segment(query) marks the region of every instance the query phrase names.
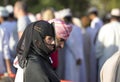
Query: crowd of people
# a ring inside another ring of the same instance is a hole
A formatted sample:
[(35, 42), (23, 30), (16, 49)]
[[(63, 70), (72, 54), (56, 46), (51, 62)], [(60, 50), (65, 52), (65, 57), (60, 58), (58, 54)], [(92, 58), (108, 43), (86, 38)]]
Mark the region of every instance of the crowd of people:
[(24, 2), (20, 1), (16, 1), (15, 5), (0, 6), (0, 82), (11, 82), (4, 77), (8, 77), (13, 82), (65, 82), (63, 81), (70, 82), (120, 82), (120, 72), (119, 74), (120, 68), (120, 40), (120, 8), (113, 8), (109, 13), (109, 17), (107, 13), (104, 20), (99, 17), (99, 10), (95, 7), (88, 8), (88, 10), (85, 15), (79, 18), (73, 16), (71, 10), (68, 8), (56, 11), (52, 8), (47, 8), (35, 14), (28, 12), (27, 6)]

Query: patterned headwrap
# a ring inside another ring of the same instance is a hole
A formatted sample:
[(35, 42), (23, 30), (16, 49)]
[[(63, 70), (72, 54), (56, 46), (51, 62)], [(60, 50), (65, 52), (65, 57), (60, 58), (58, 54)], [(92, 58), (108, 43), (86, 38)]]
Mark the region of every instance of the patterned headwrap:
[(70, 33), (72, 30), (72, 26), (69, 24), (67, 24), (63, 21), (59, 19), (53, 19), (48, 22), (50, 23), (54, 23), (54, 27), (55, 29), (56, 35), (65, 40), (69, 37)]

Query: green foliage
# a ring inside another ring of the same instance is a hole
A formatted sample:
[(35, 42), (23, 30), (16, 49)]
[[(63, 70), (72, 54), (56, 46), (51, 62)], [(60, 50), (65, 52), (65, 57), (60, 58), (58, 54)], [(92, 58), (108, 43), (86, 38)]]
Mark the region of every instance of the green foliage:
[(120, 8), (120, 0), (112, 0), (110, 1), (112, 2), (108, 1), (108, 5), (106, 6), (106, 10), (111, 10), (113, 8)]
[(88, 9), (90, 4), (88, 3), (90, 3), (89, 0), (59, 0), (59, 3), (65, 7), (63, 8), (70, 8), (72, 10), (73, 14), (74, 15), (79, 17), (80, 16), (84, 14), (87, 9)]
[(16, 0), (0, 0), (0, 6), (4, 6), (8, 4), (10, 4), (14, 5), (14, 4)]
[[(56, 0), (36, 0), (37, 2), (35, 4), (35, 1), (33, 5), (32, 0), (30, 1), (32, 2), (28, 1), (30, 3), (29, 6), (29, 11), (33, 12), (34, 13), (40, 12), (41, 10), (46, 8), (51, 7), (55, 9), (56, 10), (58, 10), (64, 8), (61, 4), (57, 3)], [(31, 5), (31, 3), (32, 3), (32, 4)]]
[(3, 0), (0, 1), (0, 6), (1, 6), (5, 5), (3, 4)]
[(83, 14), (84, 12), (85, 14), (85, 10), (88, 8), (89, 4), (89, 0), (27, 0), (27, 4), (29, 5), (28, 8), (29, 6), (29, 11), (33, 12), (34, 13), (40, 12), (41, 10), (46, 8), (51, 7), (55, 9), (55, 10), (59, 10), (64, 8), (68, 8), (72, 9), (73, 14), (77, 16), (79, 16)]
[[(55, 10), (59, 10), (65, 8), (70, 8), (72, 10), (73, 14), (79, 16), (83, 14), (85, 12), (89, 5), (89, 0), (21, 0), (27, 3), (29, 11), (35, 13), (40, 12), (42, 9), (50, 7), (54, 8)], [(0, 5), (4, 5), (9, 4), (15, 5), (13, 4), (18, 0), (1, 0), (0, 3)]]
[(120, 0), (98, 0), (97, 1), (96, 3), (93, 3), (94, 2), (97, 0), (94, 0), (92, 0), (91, 4), (92, 3), (92, 5), (98, 6), (96, 7), (100, 8), (105, 11), (109, 11), (113, 8), (120, 8)]

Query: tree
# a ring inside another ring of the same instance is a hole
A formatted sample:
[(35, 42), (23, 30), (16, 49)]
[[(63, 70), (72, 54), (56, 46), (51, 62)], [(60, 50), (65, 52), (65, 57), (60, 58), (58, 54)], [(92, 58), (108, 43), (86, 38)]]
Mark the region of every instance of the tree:
[[(120, 8), (120, 4), (119, 6), (120, 2), (120, 0), (92, 0), (91, 3), (91, 5), (93, 5), (97, 6), (100, 10), (101, 12), (106, 11), (104, 13), (108, 12), (109, 11), (113, 8)], [(97, 2), (96, 3), (96, 1), (97, 1)]]
[[(56, 10), (59, 10), (65, 8), (70, 8), (72, 11), (74, 15), (79, 16), (85, 13), (86, 9), (90, 8), (89, 7), (89, 0), (21, 0), (24, 1), (26, 3), (27, 3), (29, 11), (35, 13), (39, 12), (43, 9), (48, 7), (52, 7)], [(0, 2), (0, 6), (1, 5), (5, 4), (4, 5), (10, 4), (15, 5), (13, 4), (17, 1), (15, 0), (1, 0)]]
[(89, 7), (90, 6), (89, 2), (90, 4), (89, 0), (59, 0), (59, 3), (65, 7), (63, 8), (70, 8), (72, 10), (73, 14), (77, 16), (81, 16), (81, 15), (85, 14), (86, 11)]
[(31, 0), (27, 0), (27, 4), (29, 5), (29, 10), (35, 13), (38, 12), (39, 12), (43, 9), (48, 7), (52, 7), (56, 10), (59, 10), (65, 8), (70, 8), (75, 16), (79, 16), (85, 13), (86, 10), (89, 6), (89, 0), (33, 0), (35, 1)]

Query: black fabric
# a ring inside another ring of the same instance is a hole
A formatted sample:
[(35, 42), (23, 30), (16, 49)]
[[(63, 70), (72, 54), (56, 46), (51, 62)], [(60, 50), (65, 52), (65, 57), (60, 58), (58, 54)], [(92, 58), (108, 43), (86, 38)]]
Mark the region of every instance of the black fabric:
[[(44, 42), (44, 38), (47, 36), (53, 36), (51, 37), (55, 38), (55, 34), (54, 30), (53, 25), (48, 23), (48, 22), (42, 20), (40, 21), (34, 22), (28, 25), (23, 33), (23, 34), (18, 44), (17, 48), (18, 58), (19, 64), (23, 69), (26, 65), (26, 60), (31, 48), (35, 50), (38, 54), (39, 55), (40, 55), (47, 59), (50, 55), (52, 52), (46, 45), (49, 45)], [(39, 54), (39, 53), (43, 53), (44, 54)], [(52, 44), (51, 46), (53, 46)]]
[[(46, 45), (50, 45), (51, 44), (47, 44), (44, 42), (44, 38), (47, 36), (53, 36), (51, 37), (55, 38), (55, 34), (53, 26), (47, 22), (40, 20), (42, 21), (39, 21), (32, 23), (29, 25), (28, 25), (23, 34), (21, 39), (20, 40), (18, 44), (17, 49), (19, 64), (24, 70), (24, 82), (60, 82), (57, 75), (54, 71), (51, 65), (51, 61), (50, 61), (49, 57), (52, 52)], [(53, 46), (52, 44), (51, 46)]]
[(30, 53), (28, 57), (28, 61), (27, 65), (25, 69), (24, 76), (24, 82), (60, 82), (60, 81), (57, 75), (53, 69), (50, 62), (49, 61), (51, 60), (47, 61), (46, 60), (46, 59), (39, 55), (38, 56), (36, 52), (36, 54), (31, 52), (31, 55)]

